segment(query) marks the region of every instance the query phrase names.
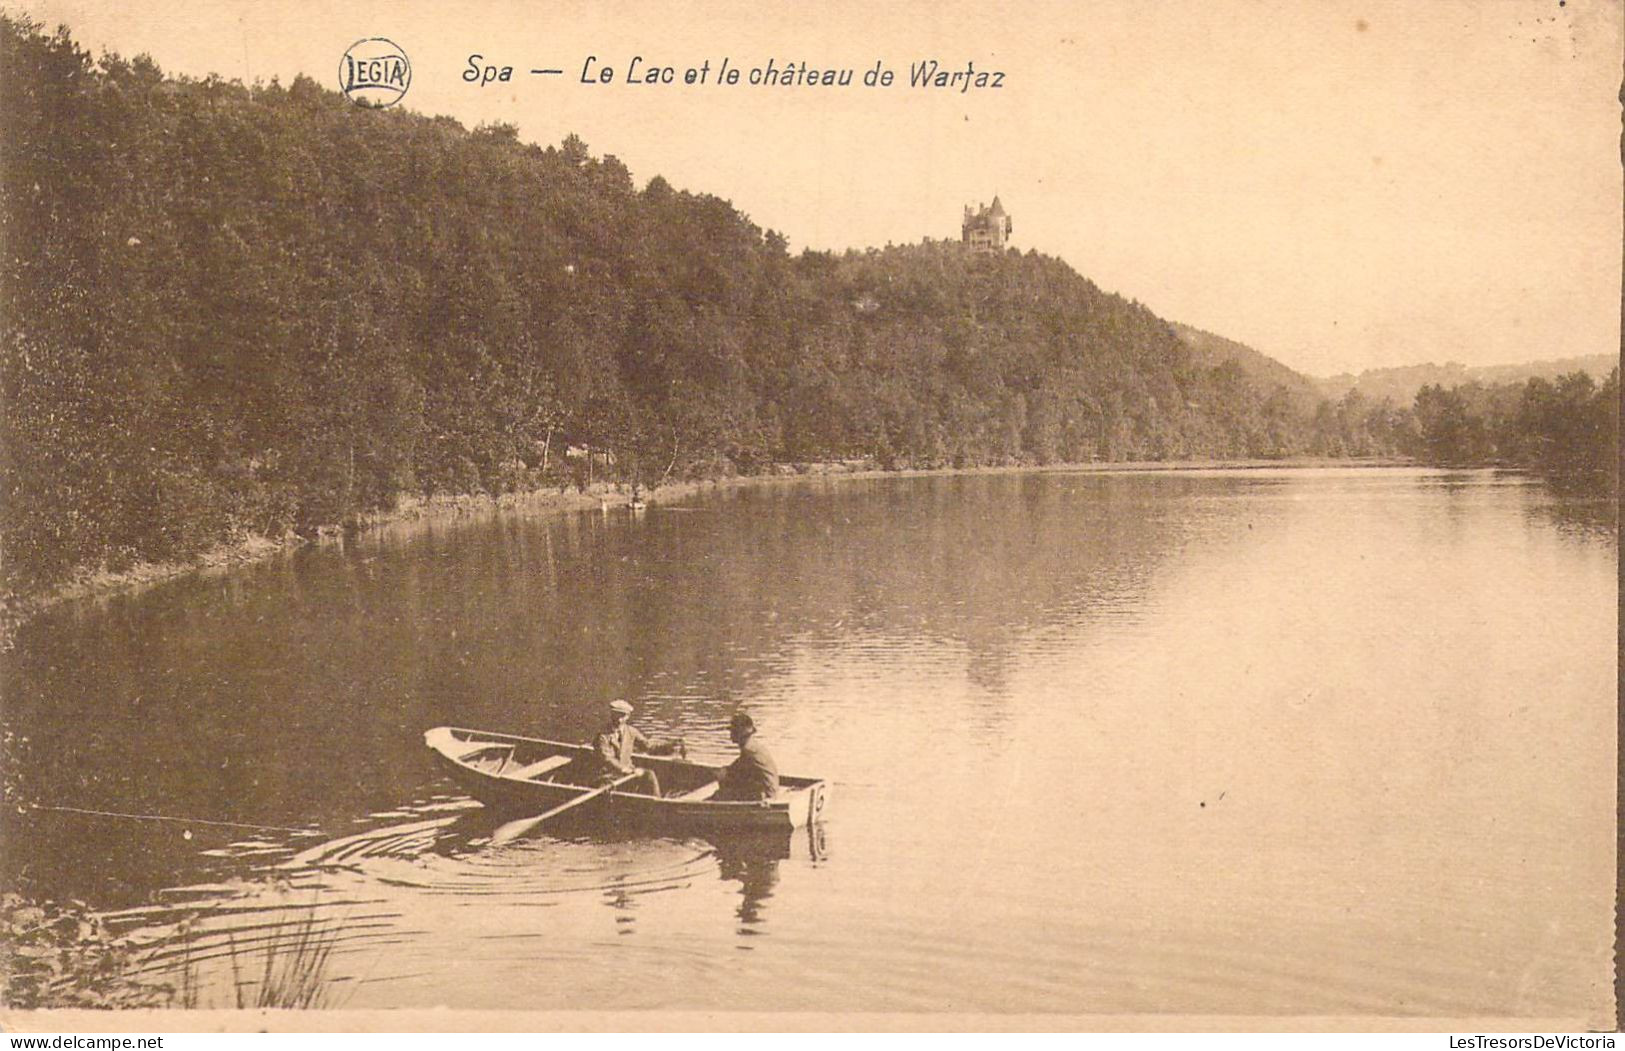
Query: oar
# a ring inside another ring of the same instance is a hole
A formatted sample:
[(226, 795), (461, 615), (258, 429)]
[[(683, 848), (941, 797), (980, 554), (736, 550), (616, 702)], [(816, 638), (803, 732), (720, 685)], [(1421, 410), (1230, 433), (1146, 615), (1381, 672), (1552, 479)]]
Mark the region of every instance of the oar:
[(491, 845), (498, 846), (505, 844), (523, 835), (547, 819), (574, 808), (643, 776), (641, 772), (634, 772), (576, 797), (538, 815), (509, 822), (495, 830), (491, 838)]

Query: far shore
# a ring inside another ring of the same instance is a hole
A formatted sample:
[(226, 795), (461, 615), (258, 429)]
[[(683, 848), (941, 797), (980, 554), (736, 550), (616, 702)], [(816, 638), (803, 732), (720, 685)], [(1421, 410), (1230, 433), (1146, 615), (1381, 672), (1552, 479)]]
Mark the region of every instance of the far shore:
[[(631, 484), (598, 482), (583, 489), (552, 487), (499, 495), (403, 495), (394, 509), (355, 515), (342, 526), (323, 527), (313, 539), (292, 533), (279, 537), (251, 535), (234, 542), (216, 546), (189, 560), (160, 563), (137, 563), (125, 569), (83, 568), (69, 579), (42, 592), (0, 599), (0, 642), (6, 641), (14, 630), (40, 612), (65, 603), (135, 593), (164, 582), (197, 574), (216, 573), (268, 560), (307, 545), (333, 543), (404, 524), (483, 519), (501, 514), (548, 515), (593, 510), (627, 510)], [(950, 468), (881, 468), (863, 460), (779, 465), (764, 473), (665, 483), (639, 492), (647, 504), (668, 504), (711, 489), (781, 483), (813, 478), (851, 480), (880, 478), (1055, 473), (1102, 473), (1329, 468), (1365, 468), (1417, 466), (1406, 458), (1300, 458), (1101, 462)]]

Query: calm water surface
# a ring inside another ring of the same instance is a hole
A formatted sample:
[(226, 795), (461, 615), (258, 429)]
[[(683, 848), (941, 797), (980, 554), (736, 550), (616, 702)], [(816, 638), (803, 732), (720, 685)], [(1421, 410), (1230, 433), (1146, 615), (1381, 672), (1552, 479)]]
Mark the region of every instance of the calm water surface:
[[(1519, 477), (1397, 470), (1004, 475), (804, 483), (720, 490), (669, 508), (415, 528), (37, 619), (3, 660), (8, 754), (3, 883), (37, 898), (86, 900), (137, 946), (154, 983), (191, 971), (201, 1006), (229, 1006), (257, 947), (312, 914), (332, 941), (330, 1003), (343, 1007), (676, 1008), (1566, 1016), (1611, 1025), (1617, 555), (1611, 524)], [(685, 735), (693, 751), (726, 758), (726, 717), (748, 702), (783, 770), (833, 781), (830, 820), (785, 840), (619, 839), (573, 829), (490, 847), (493, 820), (436, 775), (420, 742), (425, 727), (448, 723), (556, 737), (586, 737), (616, 696), (634, 700), (646, 731)], [(183, 818), (160, 822), (50, 809), (30, 804)]]

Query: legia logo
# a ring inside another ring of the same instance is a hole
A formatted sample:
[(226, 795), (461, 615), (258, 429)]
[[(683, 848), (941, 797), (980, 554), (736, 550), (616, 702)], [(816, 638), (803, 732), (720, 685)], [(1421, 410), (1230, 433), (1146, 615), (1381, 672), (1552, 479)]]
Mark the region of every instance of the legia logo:
[(382, 108), (395, 104), (406, 92), (411, 82), (411, 64), (404, 51), (392, 41), (381, 37), (359, 40), (346, 51), (341, 61), (339, 75), (341, 89), (350, 100), (363, 107)]

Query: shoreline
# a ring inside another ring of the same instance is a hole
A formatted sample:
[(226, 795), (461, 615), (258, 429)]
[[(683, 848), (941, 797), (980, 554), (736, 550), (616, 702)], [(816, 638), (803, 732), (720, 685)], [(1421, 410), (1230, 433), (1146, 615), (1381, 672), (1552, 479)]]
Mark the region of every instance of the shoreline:
[[(350, 517), (344, 524), (321, 527), (314, 538), (290, 533), (280, 538), (251, 534), (235, 542), (219, 544), (189, 560), (160, 563), (139, 562), (123, 570), (80, 568), (69, 579), (38, 593), (0, 597), (0, 646), (8, 646), (13, 633), (38, 614), (66, 604), (134, 594), (170, 581), (262, 563), (312, 545), (330, 544), (407, 523), (481, 519), (514, 512), (529, 515), (556, 515), (591, 510), (626, 509), (630, 488), (626, 483), (599, 482), (583, 490), (551, 487), (495, 496), (476, 494), (401, 497), (393, 510), (368, 512)], [(769, 472), (666, 483), (642, 494), (648, 504), (672, 503), (707, 489), (783, 483), (811, 479), (838, 479), (1064, 473), (1126, 473), (1325, 468), (1376, 468), (1421, 466), (1411, 459), (1386, 457), (1343, 458), (1300, 457), (1276, 460), (1248, 459), (1094, 462), (1041, 465), (885, 469), (857, 460), (777, 465)]]

